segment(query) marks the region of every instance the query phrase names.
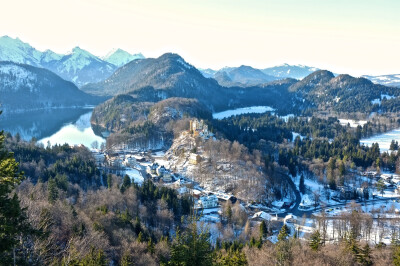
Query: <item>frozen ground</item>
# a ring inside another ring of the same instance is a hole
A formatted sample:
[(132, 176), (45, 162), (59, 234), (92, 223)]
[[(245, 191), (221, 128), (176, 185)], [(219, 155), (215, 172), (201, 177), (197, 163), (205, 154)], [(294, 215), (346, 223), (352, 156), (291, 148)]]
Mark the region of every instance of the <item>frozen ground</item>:
[(130, 168), (129, 169), (125, 171), (125, 175), (126, 174), (130, 177), (132, 181), (136, 183), (141, 184), (143, 183), (144, 179), (140, 172), (136, 169)]

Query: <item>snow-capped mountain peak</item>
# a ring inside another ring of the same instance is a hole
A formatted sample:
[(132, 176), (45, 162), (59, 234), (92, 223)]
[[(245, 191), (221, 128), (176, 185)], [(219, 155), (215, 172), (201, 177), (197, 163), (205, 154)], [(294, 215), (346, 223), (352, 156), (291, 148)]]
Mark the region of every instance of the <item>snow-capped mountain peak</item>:
[(136, 54), (131, 54), (119, 48), (115, 49), (112, 49), (107, 55), (102, 58), (105, 61), (114, 65), (118, 67), (122, 66), (133, 60), (138, 59), (142, 59), (146, 58), (140, 53)]
[(8, 36), (0, 37), (0, 59), (3, 61), (10, 61), (18, 63), (23, 63), (32, 65), (37, 66), (40, 64), (41, 52), (35, 49), (28, 44), (23, 42), (18, 38), (14, 39)]
[(59, 60), (64, 56), (59, 54), (58, 54), (48, 49), (44, 51), (41, 56), (40, 62), (43, 64), (43, 63), (47, 63), (55, 60)]

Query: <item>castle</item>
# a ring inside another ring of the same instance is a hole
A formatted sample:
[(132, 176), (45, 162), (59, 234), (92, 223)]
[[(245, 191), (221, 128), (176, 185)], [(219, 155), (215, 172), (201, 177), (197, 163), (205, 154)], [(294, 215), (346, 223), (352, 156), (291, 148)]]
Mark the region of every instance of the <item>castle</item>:
[(190, 127), (189, 132), (195, 137), (199, 136), (204, 138), (207, 139), (213, 136), (213, 134), (208, 131), (208, 125), (204, 123), (204, 120), (199, 120), (195, 118), (195, 119), (190, 120)]

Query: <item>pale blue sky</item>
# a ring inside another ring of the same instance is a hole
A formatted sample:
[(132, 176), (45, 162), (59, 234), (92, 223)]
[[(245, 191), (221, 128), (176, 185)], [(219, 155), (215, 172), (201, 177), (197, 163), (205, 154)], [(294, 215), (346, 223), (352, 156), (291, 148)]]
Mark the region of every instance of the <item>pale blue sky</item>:
[(166, 1), (148, 0), (143, 1), (131, 0), (18, 0), (10, 1), (0, 0), (2, 10), (0, 18), (0, 35), (8, 35), (19, 38), (42, 50), (47, 48), (63, 53), (78, 45), (97, 55), (103, 55), (113, 48), (119, 47), (133, 53), (141, 52), (148, 57), (155, 57), (165, 52), (178, 52), (190, 63), (198, 67), (208, 67), (215, 68), (245, 64), (261, 68), (283, 63), (305, 64), (329, 69), (338, 73), (349, 73), (355, 75), (400, 73), (400, 1), (390, 0), (346, 0), (190, 0), (170, 0)]

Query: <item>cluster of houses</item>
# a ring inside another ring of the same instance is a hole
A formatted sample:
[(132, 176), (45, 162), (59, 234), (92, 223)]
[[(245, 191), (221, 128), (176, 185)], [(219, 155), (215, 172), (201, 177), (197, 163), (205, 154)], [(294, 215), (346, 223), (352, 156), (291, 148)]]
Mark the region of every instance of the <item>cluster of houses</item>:
[(162, 180), (164, 182), (169, 183), (174, 181), (175, 179), (173, 175), (170, 170), (166, 169), (162, 164), (161, 167), (158, 163), (154, 163), (150, 165), (149, 165), (146, 170), (147, 173), (153, 180), (158, 181)]
[(199, 209), (205, 209), (214, 208), (218, 207), (220, 202), (225, 202), (229, 200), (230, 201), (234, 204), (237, 200), (237, 198), (232, 195), (221, 192), (211, 192), (205, 191), (199, 194), (193, 194), (194, 197), (198, 199), (197, 201), (196, 208)]
[(400, 188), (400, 176), (396, 174), (382, 174), (381, 173), (380, 178), (383, 182), (384, 183), (386, 188), (393, 188), (398, 190), (399, 192)]

